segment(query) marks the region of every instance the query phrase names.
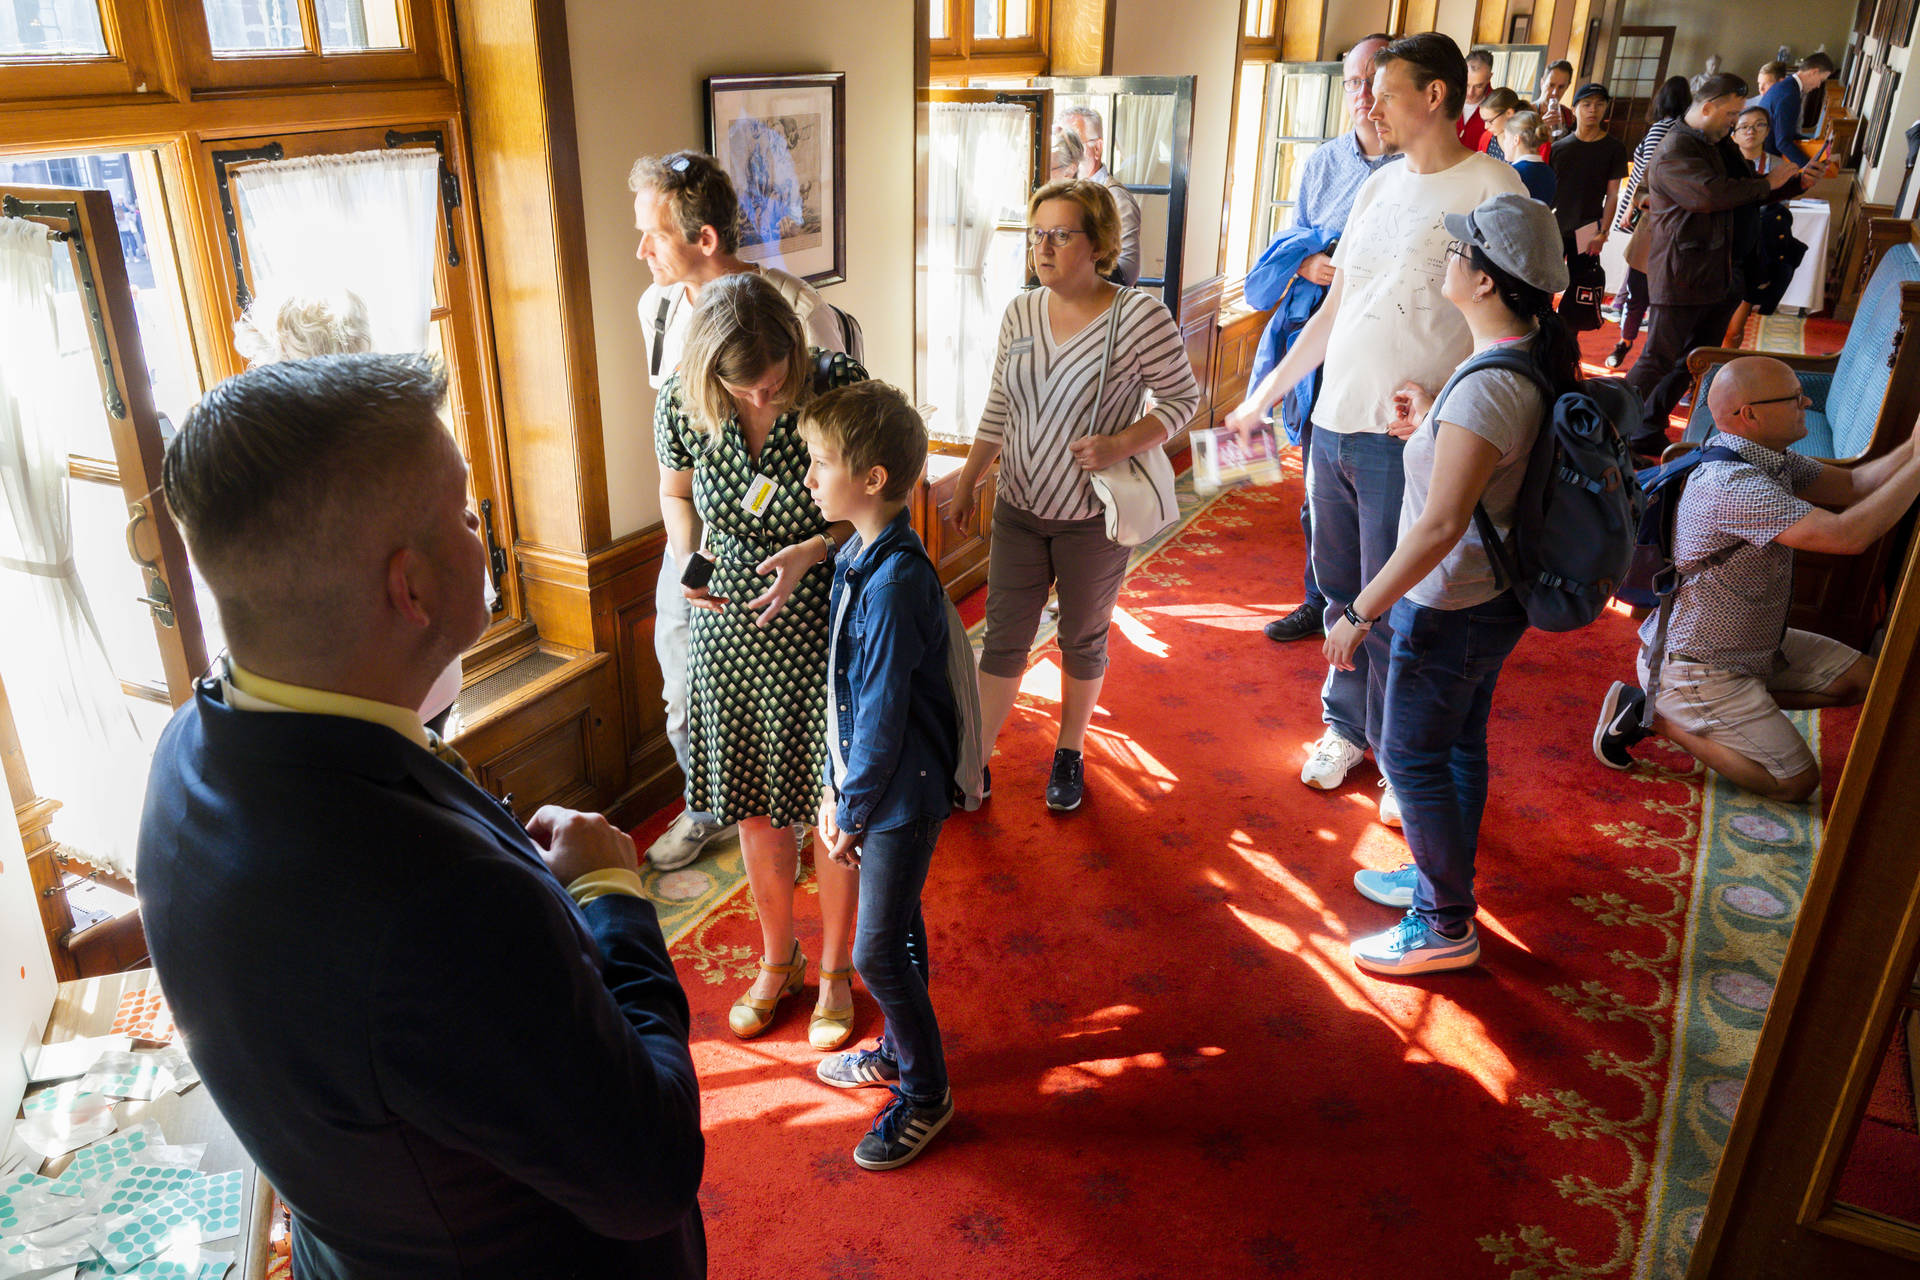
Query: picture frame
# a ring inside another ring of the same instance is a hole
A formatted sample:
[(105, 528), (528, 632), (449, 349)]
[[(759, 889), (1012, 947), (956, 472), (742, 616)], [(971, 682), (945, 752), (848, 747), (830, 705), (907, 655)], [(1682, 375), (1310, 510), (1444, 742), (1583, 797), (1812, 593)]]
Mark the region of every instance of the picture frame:
[(782, 269), (817, 287), (846, 280), (845, 72), (793, 75), (737, 75), (706, 78), (708, 149), (733, 180), (741, 205), (739, 258)]
[(1522, 44), (1529, 43), (1531, 38), (1531, 14), (1519, 14), (1510, 17), (1507, 42), (1513, 44)]

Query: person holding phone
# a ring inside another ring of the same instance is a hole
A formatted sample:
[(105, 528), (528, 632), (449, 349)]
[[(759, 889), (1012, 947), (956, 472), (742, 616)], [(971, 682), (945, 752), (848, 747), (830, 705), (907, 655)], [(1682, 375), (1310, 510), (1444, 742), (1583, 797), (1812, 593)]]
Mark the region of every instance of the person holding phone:
[[(767, 1031), (782, 1000), (803, 988), (806, 960), (793, 929), (797, 849), (789, 827), (814, 821), (823, 785), (828, 600), (833, 556), (851, 526), (828, 526), (804, 484), (810, 457), (796, 426), (798, 410), (815, 395), (823, 353), (809, 346), (797, 315), (773, 283), (757, 275), (737, 274), (710, 281), (702, 288), (679, 371), (663, 385), (656, 404), (655, 429), (663, 520), (674, 556), (693, 568), (682, 587), (690, 612), (687, 806), (739, 825), (742, 854), (764, 941), (758, 976), (729, 1012), (729, 1028), (743, 1040)], [(854, 1011), (850, 980), (857, 879), (855, 871), (815, 856), (822, 915), (822, 981), (808, 1040), (819, 1050), (837, 1049), (850, 1037)], [(849, 358), (835, 354), (823, 380), (836, 387), (866, 379), (865, 372)], [(696, 531), (705, 526), (704, 553)]]

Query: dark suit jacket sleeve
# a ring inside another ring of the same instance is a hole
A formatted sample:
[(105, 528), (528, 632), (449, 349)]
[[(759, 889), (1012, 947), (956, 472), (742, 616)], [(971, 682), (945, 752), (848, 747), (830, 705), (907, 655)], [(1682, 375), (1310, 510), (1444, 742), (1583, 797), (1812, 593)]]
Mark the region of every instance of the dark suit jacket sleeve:
[(703, 1164), (697, 1080), (688, 1048), (689, 1013), (650, 902), (628, 896), (607, 896), (577, 911), (543, 870), (504, 860), (468, 862), (421, 885), (418, 913), (394, 928), (380, 958), (376, 991), (369, 1004), (375, 1073), (389, 1107), (431, 1139), (476, 1154), (571, 1212), (595, 1234), (640, 1241), (672, 1230), (694, 1206)]
[(1673, 146), (1663, 152), (1659, 163), (1650, 170), (1648, 184), (1679, 206), (1693, 213), (1723, 212), (1762, 202), (1772, 194), (1772, 189), (1765, 178), (1726, 176), (1711, 154), (1704, 154), (1690, 147)]

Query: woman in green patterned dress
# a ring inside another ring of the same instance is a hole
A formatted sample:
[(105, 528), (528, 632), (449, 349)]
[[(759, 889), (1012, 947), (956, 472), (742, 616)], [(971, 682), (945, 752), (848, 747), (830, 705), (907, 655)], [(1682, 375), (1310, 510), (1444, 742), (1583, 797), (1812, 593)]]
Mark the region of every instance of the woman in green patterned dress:
[[(698, 550), (714, 562), (708, 585), (683, 588), (693, 609), (689, 665), (689, 807), (739, 825), (743, 860), (764, 937), (759, 974), (730, 1010), (729, 1027), (740, 1038), (756, 1037), (772, 1023), (778, 1002), (802, 988), (806, 961), (793, 929), (797, 850), (787, 827), (814, 819), (823, 785), (828, 607), (834, 551), (851, 527), (826, 525), (804, 484), (810, 456), (795, 427), (799, 409), (815, 392), (819, 355), (807, 346), (799, 319), (774, 286), (758, 275), (723, 276), (702, 288), (678, 374), (662, 387), (656, 404), (655, 431), (664, 524), (678, 563), (691, 565)], [(823, 922), (820, 993), (808, 1035), (814, 1047), (830, 1051), (848, 1040), (852, 1027), (851, 952), (858, 872), (815, 857)], [(865, 372), (844, 356), (834, 356), (825, 383), (836, 386), (865, 379)], [(694, 544), (703, 522), (706, 544)]]

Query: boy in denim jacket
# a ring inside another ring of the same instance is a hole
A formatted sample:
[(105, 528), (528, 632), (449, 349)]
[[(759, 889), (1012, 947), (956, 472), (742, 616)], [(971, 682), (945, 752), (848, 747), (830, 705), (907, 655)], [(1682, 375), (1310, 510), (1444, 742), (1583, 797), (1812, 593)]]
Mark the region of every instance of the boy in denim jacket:
[(893, 1169), (914, 1159), (954, 1115), (937, 1021), (927, 991), (926, 937), (920, 899), (940, 829), (951, 808), (959, 723), (946, 673), (947, 635), (943, 589), (905, 508), (926, 461), (927, 435), (920, 417), (897, 389), (870, 380), (829, 391), (804, 407), (799, 428), (813, 458), (805, 482), (828, 521), (851, 521), (857, 533), (837, 554), (830, 609), (828, 753), (818, 829), (830, 858), (861, 870), (854, 963), (863, 983), (885, 1015), (884, 1033), (874, 1048), (840, 1053), (821, 1062), (817, 1077), (835, 1087), (890, 1086), (893, 1098), (854, 1151), (854, 1162), (869, 1170)]

